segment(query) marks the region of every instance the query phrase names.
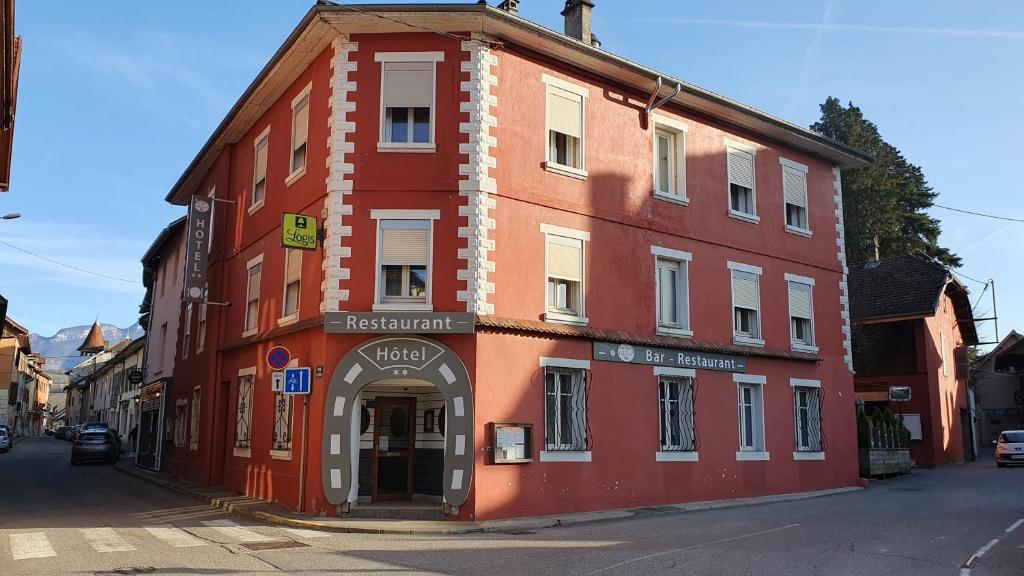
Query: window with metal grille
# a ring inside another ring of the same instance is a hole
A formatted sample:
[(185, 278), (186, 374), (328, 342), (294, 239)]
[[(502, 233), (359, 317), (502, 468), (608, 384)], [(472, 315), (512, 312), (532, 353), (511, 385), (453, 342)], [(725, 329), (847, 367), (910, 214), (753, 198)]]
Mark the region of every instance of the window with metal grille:
[(236, 422), (235, 437), (235, 447), (240, 448), (249, 448), (251, 436), (251, 423), (254, 375), (239, 376), (237, 392)]
[(796, 451), (801, 452), (823, 452), (823, 446), (821, 428), (821, 413), (820, 388), (815, 387), (795, 386), (794, 388), (796, 443)]
[(258, 327), (259, 297), (261, 277), (261, 263), (257, 263), (248, 268), (248, 275), (245, 320), (245, 332), (247, 333), (256, 331)]
[(192, 399), (189, 444), (190, 450), (198, 450), (199, 446), (200, 407), (201, 399), (201, 390), (198, 386), (193, 389)]
[(583, 117), (584, 105), (582, 96), (548, 84), (547, 89), (547, 121), (549, 148), (548, 162), (582, 170), (584, 166), (583, 153), (583, 130), (584, 122)]
[(753, 273), (733, 269), (732, 274), (732, 283), (734, 318), (734, 338), (760, 339), (759, 308), (759, 276)]
[(807, 177), (806, 173), (788, 166), (783, 166), (782, 171), (784, 200), (785, 204), (786, 223), (787, 227), (805, 232), (809, 231), (807, 204)]
[(659, 381), (660, 441), (661, 451), (696, 451), (696, 434), (694, 418), (695, 389), (694, 380), (688, 377), (662, 377)]
[(583, 316), (582, 306), (583, 274), (583, 241), (578, 239), (549, 235), (546, 240), (547, 260), (547, 312), (578, 318)]
[(305, 170), (306, 166), (309, 108), (309, 89), (307, 88), (293, 104), (292, 113), (292, 138), (291, 161), (291, 174), (295, 175)]
[(730, 211), (739, 215), (756, 216), (755, 178), (754, 173), (754, 155), (748, 152), (728, 147), (727, 160), (730, 197)]
[(763, 386), (755, 383), (743, 382), (738, 384), (738, 401), (740, 445), (740, 451), (764, 451), (763, 404)]
[(688, 305), (688, 265), (686, 261), (658, 257), (656, 261), (656, 292), (657, 296), (656, 307), (657, 322), (659, 327), (689, 330)]
[(428, 299), (430, 273), (429, 268), (431, 236), (431, 220), (379, 220), (380, 243), (380, 251), (378, 259), (380, 268), (379, 299), (381, 303), (426, 303)]
[(285, 284), (283, 317), (288, 318), (297, 316), (299, 310), (301, 271), (302, 250), (288, 249), (285, 253)]
[(433, 142), (433, 117), (435, 74), (435, 64), (431, 62), (383, 62), (382, 105), (384, 112), (381, 141), (385, 143), (404, 144), (428, 144)]
[(272, 443), (272, 449), (285, 451), (291, 449), (292, 443), (292, 423), (294, 407), (294, 399), (292, 395), (288, 395), (281, 393), (275, 394), (274, 417), (274, 423)]
[(268, 148), (269, 134), (257, 140), (254, 146), (255, 150), (254, 173), (252, 200), (252, 206), (263, 205), (266, 193), (267, 168)]
[(583, 451), (589, 449), (587, 418), (587, 372), (582, 369), (555, 367), (546, 367), (545, 372), (545, 435), (546, 451)]
[(788, 281), (788, 290), (791, 331), (791, 342), (794, 348), (802, 348), (813, 347), (815, 342), (813, 326), (813, 314), (812, 287), (808, 284), (792, 281)]

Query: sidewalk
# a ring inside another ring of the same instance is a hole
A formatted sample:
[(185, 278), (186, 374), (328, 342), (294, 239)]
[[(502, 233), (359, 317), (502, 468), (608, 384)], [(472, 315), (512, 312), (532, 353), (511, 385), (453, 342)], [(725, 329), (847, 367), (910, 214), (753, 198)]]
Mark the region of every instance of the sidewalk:
[(350, 519), (331, 517), (316, 517), (297, 513), (284, 506), (240, 495), (236, 493), (168, 477), (162, 474), (137, 467), (130, 460), (122, 459), (114, 467), (120, 471), (165, 488), (201, 499), (216, 508), (270, 524), (340, 533), (401, 534), (421, 534), (444, 535), (529, 530), (649, 516), (653, 515), (750, 506), (813, 498), (850, 492), (861, 488), (851, 487), (803, 493), (777, 495), (744, 499), (698, 502), (675, 505), (661, 506), (475, 522), (359, 519)]

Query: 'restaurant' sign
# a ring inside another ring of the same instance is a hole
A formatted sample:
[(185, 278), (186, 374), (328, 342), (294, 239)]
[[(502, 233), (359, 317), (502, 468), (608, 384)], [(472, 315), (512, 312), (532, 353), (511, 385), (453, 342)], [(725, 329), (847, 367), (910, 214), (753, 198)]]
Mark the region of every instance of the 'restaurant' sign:
[(628, 344), (618, 344), (603, 342), (594, 342), (593, 355), (595, 360), (685, 368), (737, 372), (741, 373), (746, 371), (746, 357), (676, 349), (635, 346)]
[(416, 334), (456, 333), (473, 333), (475, 328), (475, 319), (473, 313), (424, 312), (374, 312), (364, 313), (342, 312), (330, 312), (326, 314), (324, 328), (326, 333), (366, 333), (389, 334), (411, 333)]
[(193, 195), (190, 204), (186, 243), (186, 259), (184, 281), (184, 301), (189, 302), (200, 303), (205, 301), (204, 296), (204, 291), (206, 283), (207, 259), (209, 248), (209, 232), (213, 208), (212, 199), (204, 196)]

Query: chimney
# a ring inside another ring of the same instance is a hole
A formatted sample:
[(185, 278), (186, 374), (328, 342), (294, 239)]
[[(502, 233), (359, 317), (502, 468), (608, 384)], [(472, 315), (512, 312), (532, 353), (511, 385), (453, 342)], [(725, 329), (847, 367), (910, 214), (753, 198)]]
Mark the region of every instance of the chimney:
[(874, 253), (874, 262), (880, 262), (880, 240), (877, 235), (873, 237)]
[(502, 10), (514, 15), (518, 16), (519, 12), (519, 6), (520, 0), (504, 0), (498, 5), (498, 9)]
[(565, 19), (565, 27), (564, 31), (565, 35), (572, 37), (588, 45), (601, 46), (591, 31), (591, 14), (594, 4), (591, 0), (566, 0), (564, 9), (561, 13)]

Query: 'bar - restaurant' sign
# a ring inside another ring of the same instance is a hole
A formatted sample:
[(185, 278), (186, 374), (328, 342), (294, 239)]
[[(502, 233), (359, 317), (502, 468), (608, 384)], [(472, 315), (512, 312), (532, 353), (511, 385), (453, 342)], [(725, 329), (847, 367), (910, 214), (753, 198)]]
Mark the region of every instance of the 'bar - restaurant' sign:
[(746, 357), (686, 350), (640, 346), (602, 342), (594, 342), (593, 354), (594, 360), (694, 369), (725, 371), (742, 373), (746, 371)]

